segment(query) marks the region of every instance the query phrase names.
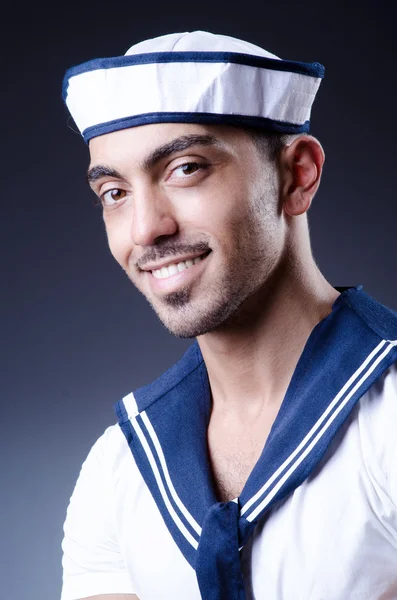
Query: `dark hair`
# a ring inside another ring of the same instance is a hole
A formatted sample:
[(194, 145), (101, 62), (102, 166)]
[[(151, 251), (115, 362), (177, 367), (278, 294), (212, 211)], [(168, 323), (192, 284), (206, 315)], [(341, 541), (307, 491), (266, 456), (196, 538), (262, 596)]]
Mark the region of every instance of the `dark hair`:
[(299, 135), (295, 134), (287, 134), (275, 132), (271, 132), (255, 127), (244, 127), (244, 129), (249, 136), (253, 141), (258, 150), (261, 154), (272, 162), (276, 161), (283, 147), (291, 143)]

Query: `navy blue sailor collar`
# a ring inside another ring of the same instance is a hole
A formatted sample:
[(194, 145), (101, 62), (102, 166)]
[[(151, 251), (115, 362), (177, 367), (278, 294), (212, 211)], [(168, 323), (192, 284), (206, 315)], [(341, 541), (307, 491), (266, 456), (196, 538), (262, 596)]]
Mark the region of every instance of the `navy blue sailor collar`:
[(137, 390), (116, 403), (115, 408), (120, 425), (140, 471), (175, 542), (186, 559), (195, 570), (203, 600), (245, 600), (245, 595), (240, 563), (240, 551), (248, 540), (259, 520), (278, 502), (294, 491), (310, 474), (324, 455), (332, 439), (359, 399), (397, 358), (397, 314), (374, 300), (362, 290), (362, 285), (350, 288), (344, 288), (333, 305), (332, 312), (313, 329), (303, 350), (280, 409), (259, 459), (249, 477), (239, 498), (226, 503), (218, 502), (215, 494), (207, 448), (207, 431), (211, 410), (211, 394), (206, 368), (198, 343), (193, 343), (181, 360), (151, 384)]

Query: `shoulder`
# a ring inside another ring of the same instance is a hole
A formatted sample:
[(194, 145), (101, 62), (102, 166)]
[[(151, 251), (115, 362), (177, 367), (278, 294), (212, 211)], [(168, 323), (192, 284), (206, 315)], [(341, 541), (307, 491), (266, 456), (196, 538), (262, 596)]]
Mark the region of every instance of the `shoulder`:
[(118, 424), (113, 424), (104, 431), (95, 442), (90, 449), (82, 465), (82, 469), (96, 468), (94, 466), (107, 467), (111, 468), (113, 464), (117, 462), (125, 451), (125, 447), (126, 445), (124, 436)]
[(363, 291), (361, 284), (360, 286), (349, 288), (340, 296), (341, 301), (355, 311), (355, 312), (369, 328), (373, 331), (382, 339), (389, 341), (397, 341), (397, 312), (381, 303)]
[(397, 362), (394, 362), (377, 380), (364, 395), (361, 400), (360, 415), (361, 424), (365, 429), (369, 436), (374, 439), (381, 438), (393, 438), (397, 441)]
[(390, 497), (397, 501), (397, 471), (396, 467), (397, 453), (397, 361), (389, 367), (360, 400), (358, 418), (361, 447), (368, 474), (385, 492)]
[(123, 472), (127, 472), (134, 487), (138, 478), (138, 471), (134, 460), (123, 435), (118, 425), (109, 426), (92, 446), (82, 465), (68, 504), (64, 526), (64, 533), (63, 548), (66, 555), (93, 548), (97, 545), (106, 545), (115, 543), (116, 537), (116, 521), (114, 509), (115, 501), (115, 493), (118, 479), (123, 480)]
[(63, 555), (62, 559), (63, 573), (62, 600), (91, 597), (102, 593), (106, 590), (113, 593), (131, 593), (135, 591), (125, 567), (119, 544), (116, 516), (114, 511), (113, 472), (122, 459), (123, 453), (123, 436), (118, 426), (114, 425), (105, 430), (93, 445), (83, 463), (69, 503), (63, 528), (64, 532), (62, 543)]
[(100, 497), (100, 504), (110, 503), (118, 482), (127, 474), (130, 484), (138, 485), (141, 478), (132, 453), (128, 446), (126, 439), (118, 424), (113, 424), (104, 431), (92, 446), (83, 461), (71, 496), (68, 511), (68, 517), (76, 505), (80, 508), (87, 504), (89, 506), (94, 496)]
[(132, 475), (137, 469), (133, 455), (129, 447), (124, 434), (118, 424), (113, 424), (106, 429), (93, 445), (82, 465), (82, 471), (86, 469), (94, 471), (98, 469), (101, 476), (114, 478), (118, 476), (120, 470), (125, 470), (126, 465)]

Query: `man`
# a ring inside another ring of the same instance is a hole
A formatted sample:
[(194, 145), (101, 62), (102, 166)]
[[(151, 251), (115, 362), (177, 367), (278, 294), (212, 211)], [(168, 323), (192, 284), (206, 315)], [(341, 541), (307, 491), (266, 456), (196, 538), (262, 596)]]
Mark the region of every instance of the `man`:
[(359, 287), (336, 290), (318, 270), (311, 253), (306, 215), (320, 182), (324, 159), (321, 143), (308, 134), (311, 106), (323, 75), (323, 66), (282, 60), (247, 42), (204, 32), (165, 35), (133, 46), (125, 56), (91, 61), (67, 71), (63, 96), (91, 152), (88, 182), (102, 204), (110, 251), (134, 284), (144, 294), (167, 329), (176, 336), (197, 339), (180, 361), (153, 383), (128, 395), (115, 405), (120, 424), (109, 427), (94, 446), (84, 464), (70, 502), (65, 524), (63, 600), (98, 599), (269, 600), (375, 600), (397, 598), (397, 341), (397, 315), (371, 298)]

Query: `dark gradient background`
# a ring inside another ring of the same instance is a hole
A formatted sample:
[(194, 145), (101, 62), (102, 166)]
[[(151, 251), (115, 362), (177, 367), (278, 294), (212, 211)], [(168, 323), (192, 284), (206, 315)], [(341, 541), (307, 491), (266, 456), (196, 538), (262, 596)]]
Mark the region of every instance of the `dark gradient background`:
[(228, 4), (220, 2), (123, 3), (116, 0), (109, 2), (54, 3), (49, 7), (18, 4), (1, 12), (1, 244), (2, 291), (1, 296), (1, 558), (0, 567), (1, 597), (8, 600), (58, 600), (61, 586), (61, 539), (66, 507), (83, 459), (98, 436), (115, 420), (112, 404), (131, 390), (152, 380), (180, 356), (191, 342), (174, 339), (163, 328), (145, 301), (133, 288), (108, 251), (100, 210), (92, 205), (93, 196), (84, 181), (88, 158), (87, 146), (68, 126), (68, 115), (61, 98), (61, 82), (66, 68), (92, 58), (119, 55), (141, 39), (178, 31), (205, 29), (249, 40), (286, 59), (322, 62), (327, 72), (313, 107), (312, 132), (323, 144), (327, 156), (322, 184), (309, 213), (315, 259), (332, 285), (363, 285), (368, 293), (397, 310), (397, 283), (395, 275), (396, 235), (396, 47), (395, 15), (392, 2), (329, 2), (295, 1)]

